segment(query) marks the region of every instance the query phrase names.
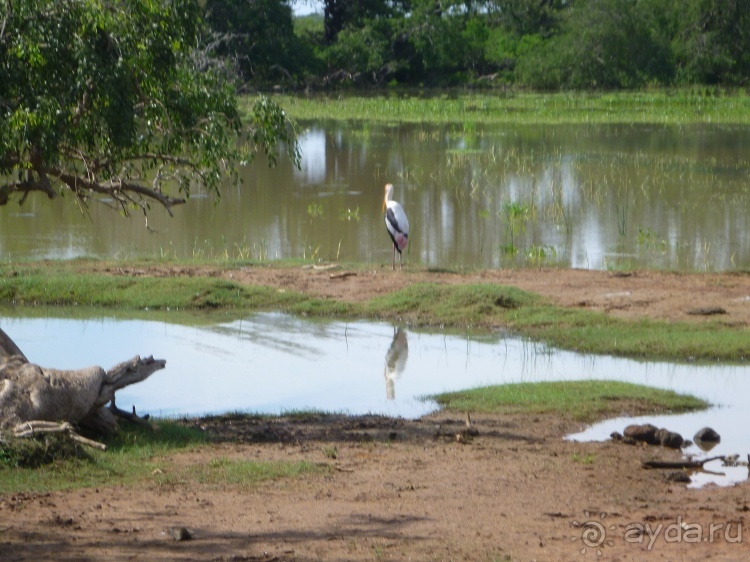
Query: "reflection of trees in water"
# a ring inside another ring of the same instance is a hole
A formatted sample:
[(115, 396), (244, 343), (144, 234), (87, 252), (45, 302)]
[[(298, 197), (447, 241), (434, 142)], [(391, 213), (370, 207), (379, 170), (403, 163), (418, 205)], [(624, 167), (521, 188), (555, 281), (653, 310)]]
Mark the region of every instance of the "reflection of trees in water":
[(395, 380), (399, 378), (405, 367), (406, 361), (408, 357), (408, 344), (406, 332), (400, 328), (394, 327), (394, 332), (393, 339), (385, 357), (385, 367), (384, 374), (386, 381), (386, 393), (388, 401), (395, 399)]

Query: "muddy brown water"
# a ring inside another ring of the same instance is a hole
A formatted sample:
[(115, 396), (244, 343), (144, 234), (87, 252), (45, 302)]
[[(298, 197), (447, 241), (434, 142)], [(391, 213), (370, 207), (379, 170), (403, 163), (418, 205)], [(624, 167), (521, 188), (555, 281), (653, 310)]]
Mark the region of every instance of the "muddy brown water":
[(277, 167), (268, 169), (261, 160), (241, 171), (242, 186), (224, 186), (221, 204), (197, 192), (170, 218), (158, 207), (152, 210), (148, 231), (141, 217), (113, 220), (113, 211), (102, 204), (92, 204), (89, 217), (82, 215), (71, 198), (50, 202), (45, 196), (30, 196), (24, 205), (0, 206), (0, 254), (11, 259), (44, 258), (162, 256), (170, 257), (317, 258), (382, 263), (390, 260), (390, 248), (381, 213), (384, 183), (395, 183), (395, 198), (403, 204), (411, 223), (410, 245), (404, 261), (432, 266), (531, 267), (544, 263), (579, 268), (657, 267), (690, 271), (723, 271), (750, 267), (750, 235), (748, 205), (750, 127), (716, 126), (518, 126), (514, 127), (392, 126), (310, 122), (300, 124), (303, 159), (299, 171), (282, 159)]

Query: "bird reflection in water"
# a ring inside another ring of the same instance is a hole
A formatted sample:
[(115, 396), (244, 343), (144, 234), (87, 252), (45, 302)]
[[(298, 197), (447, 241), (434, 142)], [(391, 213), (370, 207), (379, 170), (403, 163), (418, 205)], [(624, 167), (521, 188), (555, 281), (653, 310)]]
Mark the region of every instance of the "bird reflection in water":
[(392, 342), (385, 356), (385, 368), (384, 372), (386, 383), (386, 393), (388, 401), (395, 399), (395, 380), (400, 377), (405, 367), (406, 361), (408, 357), (408, 344), (406, 332), (400, 328), (394, 327), (394, 334)]

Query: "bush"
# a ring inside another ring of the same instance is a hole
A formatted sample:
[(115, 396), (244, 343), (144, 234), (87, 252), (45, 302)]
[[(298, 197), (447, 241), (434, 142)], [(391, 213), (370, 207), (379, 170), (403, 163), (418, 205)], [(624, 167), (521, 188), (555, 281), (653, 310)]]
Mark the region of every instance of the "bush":
[(520, 58), (518, 78), (525, 85), (541, 89), (563, 88), (582, 89), (607, 89), (636, 88), (655, 79), (665, 80), (669, 73), (668, 51), (654, 37), (650, 23), (645, 14), (637, 10), (635, 4), (628, 0), (583, 0), (572, 7), (561, 25), (561, 33), (529, 51), (526, 55)]

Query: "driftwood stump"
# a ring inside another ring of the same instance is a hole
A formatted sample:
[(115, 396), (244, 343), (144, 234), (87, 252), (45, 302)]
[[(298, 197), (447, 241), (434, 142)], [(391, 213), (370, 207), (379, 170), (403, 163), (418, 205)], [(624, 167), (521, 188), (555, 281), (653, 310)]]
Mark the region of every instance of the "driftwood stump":
[(144, 380), (156, 371), (165, 367), (167, 361), (150, 357), (142, 359), (138, 356), (117, 365), (106, 371), (100, 367), (89, 367), (76, 370), (61, 370), (41, 367), (31, 363), (7, 334), (0, 329), (0, 431), (10, 430), (28, 422), (53, 422), (73, 424), (86, 427), (100, 434), (113, 434), (117, 427), (113, 411), (105, 407), (114, 397), (117, 390)]

